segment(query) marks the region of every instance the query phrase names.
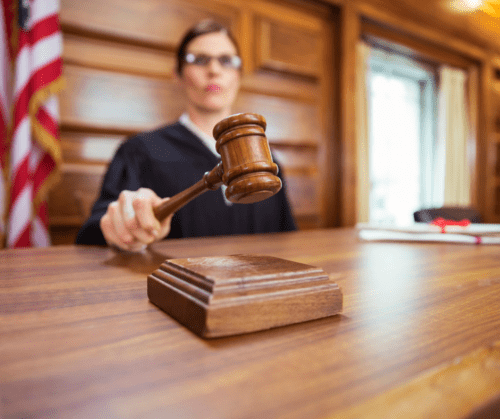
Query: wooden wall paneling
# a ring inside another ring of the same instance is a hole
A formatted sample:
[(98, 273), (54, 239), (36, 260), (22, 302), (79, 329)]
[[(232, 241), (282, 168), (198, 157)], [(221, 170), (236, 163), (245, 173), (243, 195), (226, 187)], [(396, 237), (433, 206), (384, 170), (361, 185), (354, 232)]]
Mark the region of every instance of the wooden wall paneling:
[[(293, 94), (299, 91), (297, 87), (308, 86), (312, 95), (308, 97), (288, 97), (295, 102), (294, 107), (309, 107), (310, 111), (301, 120), (279, 117), (290, 126), (274, 130), (272, 122), (267, 133), (273, 144), (286, 144), (287, 154), (276, 156), (282, 160), (294, 213), (301, 228), (312, 228), (326, 225), (325, 216), (324, 191), (330, 191), (333, 180), (326, 164), (321, 164), (324, 155), (333, 142), (333, 134), (329, 124), (333, 118), (332, 91), (326, 79), (334, 76), (331, 67), (324, 71), (327, 56), (330, 52), (326, 46), (332, 33), (326, 30), (335, 25), (331, 9), (317, 3), (312, 6), (308, 3), (308, 11), (305, 15), (299, 2), (287, 2), (287, 9), (282, 9), (283, 1), (265, 2), (252, 2), (255, 35), (253, 39), (254, 50), (253, 59), (255, 67), (254, 78), (269, 76), (276, 74), (281, 80), (285, 80), (293, 86)], [(294, 166), (293, 154), (305, 158), (301, 166)], [(330, 212), (335, 212), (335, 208), (326, 208)], [(306, 148), (315, 152), (305, 152)], [(282, 114), (284, 109), (277, 109)], [(273, 117), (274, 112), (268, 108)]]
[(147, 0), (142, 1), (130, 0), (88, 0), (84, 2), (72, 0), (61, 0), (61, 11), (60, 16), (63, 29), (68, 27), (74, 30), (78, 29), (83, 33), (99, 33), (109, 37), (119, 38), (129, 43), (140, 43), (164, 46), (175, 47), (186, 30), (201, 20), (209, 18), (214, 18), (233, 29), (237, 29), (236, 24), (238, 20), (238, 9), (227, 4), (223, 5), (217, 2), (178, 0)]
[(500, 184), (498, 174), (499, 151), (500, 121), (500, 63), (495, 57), (491, 57), (485, 64), (482, 69), (483, 73), (483, 82), (484, 108), (482, 114), (484, 135), (487, 140), (487, 144), (485, 148), (487, 155), (483, 157), (486, 164), (484, 169), (486, 173), (486, 182), (485, 204), (482, 209), (486, 214), (485, 218), (487, 222), (500, 222)]
[(493, 203), (492, 211), (493, 215), (492, 217), (494, 220), (498, 219), (498, 214), (500, 214), (500, 185), (496, 185), (493, 190), (493, 198), (494, 196)]
[[(340, 153), (342, 157), (341, 212), (340, 226), (353, 226), (356, 222), (356, 184), (357, 180), (356, 167), (356, 129), (354, 121), (356, 121), (355, 103), (356, 95), (356, 45), (360, 38), (360, 19), (357, 11), (351, 4), (346, 4), (341, 13), (341, 48), (340, 55), (341, 59), (340, 70), (340, 102), (339, 100), (341, 149)], [(336, 219), (331, 219), (330, 223), (335, 223)]]
[(484, 183), (479, 180), (484, 179), (482, 175), (483, 169), (481, 162), (480, 155), (481, 151), (484, 147), (481, 142), (483, 138), (479, 129), (479, 96), (480, 92), (479, 77), (479, 71), (478, 66), (472, 65), (467, 71), (468, 76), (467, 85), (467, 99), (469, 103), (467, 110), (467, 115), (469, 123), (470, 134), (467, 140), (466, 149), (466, 153), (470, 179), (470, 193), (471, 205), (479, 209), (479, 202), (484, 194)]
[(94, 165), (82, 164), (65, 163), (62, 167), (63, 176), (61, 182), (54, 188), (50, 192), (48, 204), (51, 217), (51, 224), (59, 226), (69, 226), (76, 227), (81, 226), (90, 213), (91, 207), (96, 197), (96, 191), (99, 190), (102, 178), (107, 166), (106, 164), (98, 164)]
[[(319, 194), (321, 178), (317, 174), (317, 154), (309, 152), (303, 153), (304, 148), (309, 151), (311, 149), (316, 150), (317, 146), (321, 141), (321, 128), (319, 124), (319, 110), (316, 104), (282, 98), (241, 92), (235, 107), (236, 112), (254, 112), (263, 114), (267, 121), (266, 136), (273, 145), (285, 174), (289, 199), (298, 225), (300, 229), (317, 227), (322, 224), (320, 209), (321, 205), (321, 198)], [(303, 172), (305, 167), (314, 167), (314, 176), (310, 175), (311, 170)]]
[(301, 101), (308, 103), (316, 103), (319, 97), (324, 94), (317, 80), (310, 78), (306, 78), (289, 74), (285, 74), (273, 71), (268, 71), (260, 69), (256, 69), (253, 73), (244, 75), (241, 84), (241, 89), (243, 92), (256, 93), (276, 97), (284, 98)]
[[(330, 8), (313, 6), (306, 14), (299, 9), (298, 2), (287, 2), (290, 7), (283, 9), (284, 2), (255, 2), (249, 3), (253, 20), (253, 48), (252, 61), (254, 68), (251, 78), (256, 81), (260, 81), (261, 86), (266, 85), (265, 80), (275, 77), (291, 87), (285, 95), (273, 86), (274, 101), (255, 95), (250, 102), (246, 97), (244, 105), (251, 108), (256, 105), (265, 111), (269, 124), (267, 135), (273, 144), (285, 144), (289, 152), (279, 156), (282, 160), (292, 206), (300, 228), (313, 228), (325, 225), (323, 191), (329, 189), (325, 184), (333, 182), (324, 171), (325, 165), (318, 164), (323, 156), (316, 152), (320, 146), (324, 152), (326, 143), (330, 143), (331, 130), (326, 129), (325, 120), (331, 120), (332, 111), (329, 100), (331, 91), (325, 81), (326, 75), (323, 71), (326, 53), (325, 46), (327, 33), (324, 28), (333, 25)], [(313, 147), (314, 153), (305, 153), (310, 163), (300, 167), (290, 167), (293, 153), (300, 155), (305, 147)]]
[(492, 153), (494, 157), (494, 162), (495, 162), (494, 166), (495, 174), (496, 177), (500, 177), (500, 143), (497, 139), (494, 143), (494, 152)]
[[(239, 42), (240, 52), (243, 63), (242, 73), (243, 75), (242, 82), (254, 73), (255, 66), (253, 54), (254, 42), (253, 11), (248, 7), (248, 3), (245, 3), (241, 8), (239, 27), (239, 31), (236, 35)], [(257, 81), (256, 85), (259, 85)]]
[(235, 104), (234, 112), (253, 112), (260, 113), (265, 117), (267, 122), (266, 135), (270, 140), (277, 141), (280, 139), (290, 142), (301, 144), (305, 142), (314, 144), (318, 143), (321, 136), (321, 128), (318, 123), (320, 110), (316, 104), (272, 96), (241, 92)]
[[(331, 35), (325, 35), (323, 28), (335, 29), (336, 21), (331, 19), (331, 9), (316, 2), (307, 3), (294, 0), (213, 0), (149, 0), (138, 2), (131, 0), (91, 0), (84, 2), (61, 0), (61, 21), (64, 34), (64, 57), (69, 84), (61, 99), (63, 153), (74, 158), (78, 152), (77, 142), (89, 135), (114, 135), (118, 137), (165, 123), (182, 111), (170, 98), (179, 96), (171, 77), (174, 63), (173, 53), (180, 36), (189, 26), (206, 17), (214, 17), (232, 27), (241, 44), (245, 64), (241, 98), (237, 110), (252, 110), (270, 116), (270, 137), (275, 140), (317, 144), (318, 171), (316, 187), (322, 203), (319, 217), (324, 226), (353, 224), (355, 214), (354, 192), (356, 163), (351, 149), (355, 136), (353, 105), (353, 45), (360, 33), (359, 22), (363, 18), (389, 28), (396, 34), (407, 36), (425, 45), (429, 43), (462, 57), (483, 63), (487, 60), (483, 32), (473, 33), (480, 23), (468, 24), (472, 18), (454, 16), (433, 8), (429, 1), (404, 0), (400, 2), (392, 0), (328, 0), (332, 5), (339, 6), (341, 13), (337, 20), (343, 24), (334, 37), (339, 38), (340, 52), (336, 68), (325, 75), (313, 71), (297, 58), (279, 55), (286, 49), (275, 48), (257, 64), (256, 48), (260, 25), (264, 24), (284, 35), (298, 33), (315, 36), (319, 35), (324, 48), (323, 55), (332, 54)], [(480, 162), (493, 158), (491, 138), (494, 130), (481, 124), (488, 111), (484, 101), (492, 97), (491, 87), (483, 76), (487, 71), (480, 69), (481, 96), (477, 99), (482, 110), (478, 122), (481, 144), (477, 149), (477, 200), (493, 221), (496, 189), (496, 160), (481, 172)], [(312, 121), (307, 126), (308, 135), (293, 130), (293, 125), (283, 127), (285, 119), (291, 115)], [(82, 98), (75, 98), (67, 91), (75, 87)], [(130, 101), (136, 94), (139, 99), (135, 105)], [(490, 45), (500, 45), (499, 41), (492, 38)], [(120, 92), (124, 85), (133, 93)], [(82, 164), (93, 163), (82, 156)], [(102, 96), (95, 92), (104, 85)], [(122, 102), (132, 104), (125, 108)], [(341, 75), (338, 83), (335, 74)]]
[(437, 4), (422, 6), (421, 1), (411, 0), (406, 0), (402, 2), (398, 0), (356, 0), (348, 3), (355, 7), (360, 16), (380, 23), (397, 31), (402, 31), (413, 36), (444, 47), (475, 59), (485, 59), (485, 46), (470, 41), (475, 37), (473, 31), (466, 37), (467, 29), (463, 26), (458, 25), (458, 29), (453, 29), (460, 17), (456, 14), (440, 14)]
[(58, 225), (51, 223), (49, 227), (49, 232), (51, 239), (51, 244), (55, 246), (58, 245), (63, 245), (74, 244), (79, 230), (81, 226), (62, 225)]
[(319, 226), (321, 222), (321, 206), (320, 183), (318, 165), (318, 148), (316, 145), (308, 144), (299, 145), (280, 142), (276, 143), (270, 142), (271, 148), (276, 161), (285, 175), (288, 193), (297, 223), (303, 228), (314, 228)]
[[(303, 2), (278, 0), (248, 2), (241, 0), (180, 0), (136, 2), (132, 0), (93, 0), (83, 3), (72, 0), (62, 0), (61, 20), (64, 41), (63, 56), (67, 87), (61, 96), (61, 140), (64, 162), (61, 184), (51, 195), (49, 207), (54, 243), (72, 242), (79, 226), (84, 220), (97, 194), (106, 165), (116, 149), (126, 136), (160, 126), (176, 119), (185, 108), (180, 90), (172, 78), (175, 64), (175, 47), (187, 28), (207, 17), (214, 18), (231, 27), (239, 41), (245, 62), (242, 88), (234, 111), (262, 113), (268, 120), (267, 134), (283, 160), (282, 168), (287, 176), (292, 203), (301, 227), (316, 227), (322, 224), (321, 206), (322, 170), (318, 165), (317, 146), (324, 143), (325, 131), (321, 122), (324, 106), (323, 74), (316, 68), (322, 60), (325, 18), (324, 7), (307, 5)], [(271, 28), (286, 36), (273, 40), (271, 58), (286, 63), (285, 68), (255, 68), (255, 41), (258, 28), (256, 16), (272, 24)], [(279, 44), (288, 43), (289, 33), (299, 41), (304, 34), (312, 36), (317, 42), (312, 58), (297, 60), (292, 49), (279, 48)]]
[[(234, 7), (201, 1), (184, 2), (172, 1), (165, 2), (152, 0), (146, 2), (122, 1), (90, 1), (83, 3), (69, 0), (62, 3), (61, 19), (64, 35), (64, 75), (67, 81), (67, 88), (61, 98), (61, 140), (64, 161), (80, 163), (63, 165), (61, 182), (51, 195), (49, 208), (54, 242), (72, 242), (79, 225), (83, 222), (98, 191), (104, 169), (113, 152), (126, 135), (161, 125), (178, 117), (184, 108), (179, 90), (171, 79), (175, 61), (174, 52), (177, 42), (187, 28), (202, 19), (211, 17), (237, 29), (239, 11)], [(95, 165), (98, 160), (102, 165)]]
[(318, 146), (314, 144), (302, 143), (304, 144), (286, 143), (282, 141), (276, 142), (270, 139), (269, 143), (274, 156), (276, 157), (277, 162), (281, 165), (286, 165), (287, 170), (300, 171), (306, 168), (309, 171), (314, 173), (318, 172)]
[(72, 127), (72, 125), (138, 131), (150, 129), (174, 120), (179, 117), (184, 109), (184, 104), (180, 88), (172, 81), (163, 79), (98, 70), (72, 65), (66, 65), (63, 72), (68, 86), (61, 94), (61, 123)]
[(276, 20), (261, 16), (256, 16), (256, 25), (255, 60), (257, 68), (262, 68), (293, 73), (307, 76), (316, 77), (320, 76), (322, 55), (322, 43), (321, 34), (303, 29), (304, 28), (291, 27)]
[(287, 23), (289, 27), (302, 28), (315, 32), (320, 31), (323, 23), (326, 20), (331, 8), (319, 1), (297, 0), (253, 0), (251, 3), (246, 0), (216, 0), (228, 2), (233, 4), (237, 2), (244, 8), (251, 10), (256, 15), (263, 16), (283, 22)]
[[(319, 222), (319, 209), (318, 205), (320, 197), (318, 195), (318, 181), (317, 176), (307, 176), (291, 171), (286, 171), (286, 181), (289, 199), (293, 209), (294, 216), (298, 225), (303, 229), (308, 227), (313, 228), (317, 227)], [(315, 225), (311, 225), (313, 220)]]
[(418, 35), (410, 34), (403, 30), (384, 26), (383, 24), (367, 19), (361, 19), (361, 31), (364, 37), (369, 37), (377, 41), (387, 41), (391, 43), (391, 48), (399, 48), (398, 51), (413, 58), (423, 61), (429, 61), (432, 63), (445, 63), (448, 65), (462, 69), (467, 71), (476, 60), (469, 57), (461, 51), (452, 50), (448, 45), (444, 45), (420, 38)]
[(321, 197), (320, 220), (320, 227), (330, 228), (342, 225), (342, 184), (343, 174), (340, 112), (340, 83), (341, 63), (339, 58), (341, 50), (339, 16), (338, 10), (330, 10), (326, 18), (330, 24), (324, 25), (324, 60), (322, 64), (323, 74), (320, 81), (320, 87), (323, 93), (320, 97), (322, 112), (320, 116), (320, 121), (324, 134), (324, 140), (318, 147), (318, 163), (320, 170), (319, 174), (321, 178), (318, 192)]
[[(433, 0), (402, 0), (398, 1), (400, 9), (404, 10), (407, 16), (412, 18), (414, 21), (424, 23), (430, 27), (437, 28), (440, 33), (445, 34), (462, 41), (480, 46), (484, 48), (499, 47), (498, 36), (500, 32), (498, 25), (498, 17), (490, 16), (480, 10), (466, 13), (461, 12), (457, 6), (460, 2), (449, 0), (443, 0), (439, 1)], [(383, 0), (389, 6), (396, 2), (392, 0)]]
[(66, 31), (64, 35), (64, 41), (63, 58), (65, 65), (69, 64), (82, 66), (99, 69), (169, 78), (173, 75), (176, 61), (175, 54), (166, 48), (155, 48), (138, 45), (131, 45), (120, 41), (105, 39), (95, 36), (83, 36), (77, 33), (73, 33)]
[(126, 137), (123, 135), (115, 135), (107, 134), (75, 132), (69, 131), (63, 128), (61, 132), (61, 145), (63, 161), (67, 163), (96, 163), (107, 164), (111, 159), (119, 146)]
[(197, 21), (212, 16), (234, 28), (237, 10), (233, 7), (215, 7), (207, 2), (151, 1), (140, 3), (129, 1), (91, 1), (84, 3), (69, 0), (63, 1), (61, 15), (64, 42), (63, 55), (67, 88), (61, 96), (61, 141), (64, 162), (78, 162), (78, 164), (64, 164), (62, 171), (62, 180), (49, 199), (49, 209), (54, 243), (73, 243), (76, 232), (87, 216), (91, 205), (96, 197), (105, 168), (114, 151), (125, 136), (141, 130), (152, 128), (177, 118), (184, 107), (177, 88), (171, 80), (175, 63), (174, 51), (175, 46), (185, 30)]
[(490, 168), (488, 175), (492, 188), (488, 191), (490, 196), (494, 197), (494, 202), (492, 203), (491, 220), (495, 222), (500, 222), (500, 57), (496, 56), (492, 58), (489, 75), (491, 82), (489, 86), (490, 89), (491, 105), (489, 116), (489, 146), (489, 151), (488, 156), (490, 160), (488, 165)]
[[(172, 82), (128, 75), (111, 75), (107, 72), (79, 67), (67, 66), (65, 73), (68, 85), (74, 93), (61, 95), (61, 118), (63, 126), (90, 127), (107, 129), (136, 131), (150, 129), (176, 119), (184, 109), (183, 101), (178, 101), (174, 109), (168, 97), (177, 99), (183, 95)], [(235, 112), (252, 112), (263, 113), (268, 123), (266, 134), (269, 139), (276, 140), (282, 139), (288, 142), (316, 144), (321, 136), (321, 128), (318, 124), (319, 112), (315, 104), (291, 99), (241, 91), (235, 106)]]

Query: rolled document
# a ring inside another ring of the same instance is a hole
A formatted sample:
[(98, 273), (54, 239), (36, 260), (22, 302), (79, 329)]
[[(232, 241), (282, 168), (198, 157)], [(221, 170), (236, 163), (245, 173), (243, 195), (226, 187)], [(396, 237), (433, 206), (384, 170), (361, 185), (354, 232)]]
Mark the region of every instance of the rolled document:
[(434, 225), (419, 223), (413, 225), (403, 226), (385, 226), (365, 224), (357, 224), (359, 237), (364, 240), (371, 241), (407, 241), (430, 242), (465, 243), (472, 244), (500, 244), (500, 225), (494, 224), (472, 224), (466, 227), (448, 226), (445, 233), (440, 233), (440, 228)]

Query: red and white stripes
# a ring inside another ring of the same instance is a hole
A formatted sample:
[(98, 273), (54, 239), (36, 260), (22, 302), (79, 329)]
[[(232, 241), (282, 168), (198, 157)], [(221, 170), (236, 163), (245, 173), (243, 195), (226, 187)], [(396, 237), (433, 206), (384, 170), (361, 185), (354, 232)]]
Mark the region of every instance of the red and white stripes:
[(5, 6), (2, 2), (2, 15), (0, 21), (0, 114), (0, 205), (0, 248), (4, 240), (6, 232), (7, 210), (8, 212), (7, 199), (7, 186), (8, 142), (8, 123), (10, 119), (10, 105), (11, 101), (9, 96), (11, 83), (11, 72), (9, 50), (9, 39), (7, 35), (7, 30), (4, 10)]
[(2, 71), (11, 71), (12, 83), (3, 83), (8, 87), (13, 86), (12, 98), (9, 104), (9, 92), (2, 92), (2, 108), (10, 112), (11, 132), (9, 147), (9, 173), (10, 187), (6, 239), (7, 247), (45, 246), (50, 244), (46, 197), (49, 188), (56, 180), (60, 156), (58, 120), (58, 101), (54, 95), (60, 88), (62, 68), (62, 41), (58, 20), (59, 0), (34, 0), (30, 2), (30, 16), (26, 30), (19, 29), (15, 17), (15, 9), (19, 0), (2, 0), (4, 6), (5, 26), (7, 30), (3, 32), (4, 42), (8, 40), (8, 46), (10, 61), (10, 70), (2, 61)]

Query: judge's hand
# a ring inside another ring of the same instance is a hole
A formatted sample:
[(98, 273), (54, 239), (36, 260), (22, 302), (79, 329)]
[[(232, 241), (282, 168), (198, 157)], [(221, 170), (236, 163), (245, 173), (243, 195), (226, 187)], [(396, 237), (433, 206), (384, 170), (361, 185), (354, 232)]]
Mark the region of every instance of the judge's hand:
[(168, 235), (170, 230), (172, 215), (168, 216), (165, 220), (160, 223), (153, 214), (153, 207), (163, 201), (152, 189), (141, 188), (136, 191), (129, 191), (125, 190), (120, 193), (118, 200), (110, 203), (105, 214), (100, 221), (101, 230), (108, 244), (116, 246), (121, 249), (134, 252), (142, 250), (149, 244), (162, 239)]

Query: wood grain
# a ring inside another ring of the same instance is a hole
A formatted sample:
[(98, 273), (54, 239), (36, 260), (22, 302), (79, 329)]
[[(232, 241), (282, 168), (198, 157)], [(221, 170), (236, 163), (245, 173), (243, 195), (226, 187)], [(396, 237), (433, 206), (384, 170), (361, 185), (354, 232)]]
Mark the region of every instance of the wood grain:
[(476, 19), (474, 15), (465, 16), (442, 8), (439, 0), (426, 0), (421, 2), (416, 0), (358, 0), (354, 4), (360, 15), (381, 23), (398, 31), (402, 30), (417, 38), (422, 38), (433, 44), (438, 44), (463, 55), (480, 59), (485, 57), (485, 45), (484, 38), (476, 36), (482, 31), (471, 30), (470, 22)]
[(120, 145), (126, 138), (124, 135), (113, 135), (102, 133), (89, 133), (68, 131), (63, 128), (61, 131), (61, 145), (63, 158), (66, 163), (103, 163), (107, 164), (111, 159)]
[(273, 71), (259, 70), (252, 73), (244, 75), (241, 86), (241, 90), (247, 92), (274, 96), (289, 99), (302, 101), (306, 103), (316, 103), (318, 98), (322, 96), (322, 91), (316, 80), (308, 78), (300, 77), (286, 73)]
[(256, 20), (257, 29), (256, 33), (257, 37), (255, 44), (255, 61), (258, 68), (264, 68), (313, 77), (319, 77), (321, 72), (323, 55), (322, 50), (322, 39), (321, 32), (306, 31), (301, 28), (291, 27), (287, 25), (280, 24), (280, 22), (272, 19), (258, 16)]
[[(320, 171), (317, 163), (319, 159), (317, 145), (305, 144), (298, 146), (291, 146), (285, 143), (278, 142), (271, 144), (271, 149), (276, 162), (280, 167), (285, 176), (288, 194), (288, 197), (294, 210), (293, 214), (298, 224), (303, 228), (317, 228), (322, 226), (322, 219), (318, 216), (321, 212), (320, 204), (322, 200), (319, 187), (320, 183), (318, 179)], [(331, 180), (326, 188), (331, 188)]]
[[(472, 413), (474, 417), (481, 418), (494, 417), (493, 412), (499, 412), (500, 405), (498, 399), (500, 392), (500, 341), (489, 347), (480, 349), (455, 360), (451, 364), (437, 367), (433, 370), (420, 376), (406, 384), (379, 396), (361, 405), (337, 414), (331, 418), (353, 419), (362, 417), (375, 419), (380, 417), (417, 419), (425, 417), (454, 418), (466, 418)], [(490, 411), (491, 416), (479, 412)]]
[(294, 209), (294, 216), (299, 219), (304, 218), (311, 217), (320, 212), (320, 208), (318, 208), (319, 194), (315, 180), (316, 176), (307, 174), (293, 173), (287, 173), (287, 189), (289, 191), (289, 198)]
[(173, 50), (185, 32), (201, 20), (211, 18), (219, 21), (230, 28), (233, 22), (237, 22), (238, 10), (227, 4), (223, 6), (214, 2), (173, 0), (166, 1), (158, 0), (150, 0), (139, 3), (133, 0), (109, 0), (105, 1), (93, 0), (82, 2), (71, 0), (61, 0), (61, 22), (63, 26), (69, 26), (74, 30), (80, 28), (84, 30), (129, 40), (129, 42), (168, 46)]
[(401, 53), (407, 54), (421, 61), (428, 61), (435, 66), (439, 63), (448, 65), (466, 70), (478, 60), (471, 57), (458, 53), (446, 45), (435, 44), (426, 40), (424, 41), (416, 36), (404, 32), (404, 30), (385, 27), (379, 23), (368, 20), (361, 21), (361, 31), (364, 36), (369, 36), (391, 42), (407, 49)]
[(321, 126), (318, 125), (319, 113), (319, 109), (317, 105), (296, 100), (250, 93), (241, 92), (235, 104), (234, 112), (250, 112), (264, 114), (268, 123), (266, 134), (270, 141), (277, 142), (282, 139), (289, 143), (293, 141), (299, 146), (302, 142), (313, 143), (319, 143), (323, 141)]
[(339, 120), (341, 125), (340, 132), (340, 154), (342, 169), (341, 203), (340, 226), (353, 226), (356, 222), (356, 202), (357, 176), (356, 167), (357, 163), (356, 146), (356, 127), (354, 122), (356, 118), (356, 73), (357, 69), (356, 54), (356, 47), (361, 35), (360, 28), (360, 18), (354, 6), (346, 5), (342, 12), (341, 39), (341, 47), (342, 55), (340, 69), (340, 104), (339, 109), (340, 115)]
[(482, 153), (481, 157), (486, 164), (482, 165), (482, 175), (485, 180), (483, 187), (487, 190), (486, 198), (482, 204), (482, 210), (487, 214), (488, 220), (496, 222), (500, 221), (500, 190), (498, 187), (498, 181), (500, 178), (500, 147), (498, 147), (498, 139), (500, 131), (500, 63), (496, 55), (481, 69), (483, 77), (483, 82), (480, 87), (484, 97), (481, 118), (482, 123), (480, 127), (483, 133), (482, 137), (485, 143), (481, 149)]
[(477, 63), (470, 66), (467, 71), (468, 82), (466, 86), (469, 105), (467, 108), (467, 117), (469, 125), (470, 134), (467, 140), (467, 164), (470, 177), (470, 204), (483, 214), (484, 210), (483, 201), (481, 197), (485, 196), (486, 191), (485, 187), (486, 181), (485, 171), (482, 163), (485, 159), (484, 155), (488, 145), (487, 139), (483, 134), (481, 127), (483, 124), (481, 115), (480, 84), (480, 69)]
[(167, 260), (148, 277), (147, 287), (149, 300), (202, 338), (213, 338), (243, 334), (322, 318), (338, 314), (342, 308), (342, 294), (334, 280), (322, 270), (316, 267), (269, 256), (244, 254), (215, 257), (207, 257)]
[[(163, 241), (141, 254), (116, 253), (110, 248), (63, 246), (42, 249), (6, 250), (0, 252), (0, 407), (3, 417), (66, 418), (70, 417), (147, 418), (170, 417), (211, 418), (327, 418), (434, 372), (499, 340), (500, 265), (497, 247), (441, 244), (373, 243), (359, 242), (353, 230), (340, 229), (248, 236)], [(219, 256), (253, 253), (273, 256), (322, 268), (327, 273), (341, 276), (336, 281), (344, 294), (344, 310), (339, 316), (241, 336), (204, 341), (147, 301), (146, 278), (166, 259)], [(488, 370), (476, 370), (474, 383), (488, 383)], [(463, 418), (472, 413), (473, 402), (453, 418)], [(443, 392), (441, 401), (457, 402), (454, 393)]]
[[(95, 127), (112, 128), (124, 128), (136, 131), (152, 129), (178, 118), (184, 109), (184, 98), (180, 87), (171, 81), (137, 75), (121, 74), (72, 65), (65, 65), (64, 74), (67, 84), (67, 88), (61, 95), (61, 122), (66, 125), (91, 125)], [(176, 102), (166, 102), (165, 97), (177, 97)]]
[(51, 190), (49, 194), (49, 213), (51, 217), (51, 224), (57, 226), (66, 225), (76, 227), (81, 226), (88, 217), (92, 206), (97, 197), (96, 193), (100, 188), (103, 176), (106, 170), (106, 165), (101, 164), (89, 165), (84, 165), (76, 163), (66, 163), (62, 165), (62, 173), (61, 180), (56, 187)]
[(147, 75), (159, 77), (173, 77), (176, 62), (175, 53), (164, 48), (154, 48), (142, 46), (132, 45), (112, 39), (103, 39), (93, 36), (84, 36), (78, 33), (74, 33), (67, 31), (64, 37), (63, 59), (65, 64), (79, 65), (92, 68), (135, 74)]

